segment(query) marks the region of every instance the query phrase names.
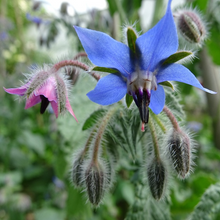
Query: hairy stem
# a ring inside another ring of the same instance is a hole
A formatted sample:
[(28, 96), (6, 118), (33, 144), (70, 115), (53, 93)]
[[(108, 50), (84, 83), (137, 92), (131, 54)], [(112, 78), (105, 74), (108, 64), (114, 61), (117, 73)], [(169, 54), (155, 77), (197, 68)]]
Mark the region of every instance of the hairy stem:
[(98, 164), (98, 159), (100, 143), (102, 138), (102, 136), (108, 123), (111, 118), (111, 117), (114, 113), (116, 111), (117, 107), (114, 107), (110, 109), (105, 116), (102, 121), (100, 125), (95, 139), (93, 152), (92, 161), (92, 162), (96, 164), (97, 162)]
[(53, 69), (54, 67), (55, 71), (57, 71), (61, 68), (67, 66), (72, 66), (77, 67), (85, 71), (86, 71), (93, 77), (98, 81), (99, 81), (100, 77), (101, 76), (95, 73), (96, 72), (91, 72), (89, 71), (89, 67), (85, 64), (77, 60), (64, 60), (59, 62), (55, 64), (54, 63)]
[(155, 115), (151, 110), (150, 113), (150, 117), (151, 115), (154, 120), (155, 122), (156, 120), (156, 122), (159, 126), (163, 132), (164, 133), (166, 133), (166, 129), (164, 124), (163, 123), (159, 118), (157, 115)]
[(180, 130), (179, 127), (178, 123), (175, 117), (168, 107), (166, 106), (164, 106), (163, 110), (166, 114), (170, 120), (175, 130), (179, 131)]
[(153, 120), (149, 118), (149, 125), (152, 138), (153, 144), (155, 155), (155, 156), (158, 160), (160, 157), (159, 148), (158, 141), (156, 133), (155, 127), (152, 121)]
[(94, 137), (96, 132), (97, 128), (95, 127), (90, 134), (88, 138), (84, 148), (81, 154), (81, 158), (82, 156), (83, 158), (88, 151)]

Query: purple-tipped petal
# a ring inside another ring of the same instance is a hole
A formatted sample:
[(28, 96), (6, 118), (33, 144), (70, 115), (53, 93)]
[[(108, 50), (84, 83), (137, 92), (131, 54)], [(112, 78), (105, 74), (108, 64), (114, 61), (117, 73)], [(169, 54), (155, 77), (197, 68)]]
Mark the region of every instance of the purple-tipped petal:
[(25, 109), (27, 109), (41, 102), (41, 100), (40, 96), (35, 96), (34, 94), (28, 98), (26, 102)]
[(162, 19), (151, 29), (147, 32), (139, 37), (136, 41), (136, 46), (139, 51), (140, 61), (140, 65), (143, 70), (147, 70), (154, 71), (159, 63), (161, 61), (177, 51), (178, 47), (178, 38), (176, 28), (173, 17), (171, 9), (171, 4), (172, 0), (169, 0), (166, 13)]
[(191, 85), (200, 89), (204, 91), (212, 94), (216, 94), (216, 92), (210, 90), (203, 87), (194, 75), (185, 67), (179, 64), (172, 64), (160, 70), (156, 76), (157, 80), (157, 84), (158, 83), (166, 81), (176, 81), (185, 83)]
[(16, 88), (11, 88), (7, 89), (3, 87), (6, 92), (10, 94), (14, 94), (17, 95), (22, 96), (26, 93), (27, 89), (27, 88), (24, 84), (23, 86)]
[(121, 74), (126, 77), (133, 72), (134, 72), (134, 67), (132, 59), (130, 57), (131, 50), (124, 44), (115, 40), (106, 34), (104, 33), (75, 26), (75, 29), (82, 44), (88, 56), (92, 63), (98, 66), (110, 68), (114, 68), (120, 71)]
[(91, 101), (92, 101), (101, 105), (109, 105), (117, 102), (122, 99), (125, 95), (127, 91), (127, 86), (125, 81), (120, 77), (116, 75), (110, 74), (100, 79), (97, 84), (94, 90), (90, 91), (87, 95)]
[(75, 119), (77, 121), (78, 123), (78, 121), (75, 115), (69, 102), (68, 97), (66, 97), (66, 108)]
[(149, 106), (154, 113), (157, 114), (158, 114), (162, 111), (165, 104), (165, 93), (163, 87), (160, 85), (159, 84), (156, 91), (152, 90), (151, 91), (150, 105)]

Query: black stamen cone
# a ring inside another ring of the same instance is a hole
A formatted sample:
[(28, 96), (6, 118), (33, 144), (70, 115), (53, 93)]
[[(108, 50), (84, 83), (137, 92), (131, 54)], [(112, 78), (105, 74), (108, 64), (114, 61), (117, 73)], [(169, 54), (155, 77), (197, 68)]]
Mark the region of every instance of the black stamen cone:
[(40, 113), (43, 114), (48, 106), (49, 105), (49, 101), (45, 96), (41, 95), (40, 96), (41, 100), (41, 104)]
[(147, 91), (143, 91), (143, 94), (142, 92), (138, 92), (137, 95), (137, 104), (139, 105), (137, 105), (139, 109), (140, 115), (142, 122), (147, 123), (148, 123), (149, 115), (149, 110), (148, 108), (150, 100), (150, 97)]

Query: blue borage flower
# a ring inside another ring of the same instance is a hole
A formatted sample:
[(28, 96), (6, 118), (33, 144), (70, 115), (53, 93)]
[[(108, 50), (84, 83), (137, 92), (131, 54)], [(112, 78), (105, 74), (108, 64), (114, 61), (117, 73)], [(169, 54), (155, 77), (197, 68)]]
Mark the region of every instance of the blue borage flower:
[(214, 95), (216, 93), (203, 87), (192, 73), (186, 68), (180, 64), (174, 63), (164, 65), (163, 63), (166, 59), (177, 51), (178, 47), (178, 40), (176, 28), (171, 10), (171, 4), (172, 0), (169, 0), (166, 13), (162, 19), (151, 29), (139, 37), (137, 39), (135, 43), (135, 53), (126, 45), (113, 39), (104, 33), (75, 26), (75, 29), (82, 44), (88, 56), (92, 63), (98, 66), (115, 69), (118, 71), (118, 74), (110, 74), (100, 79), (97, 84), (94, 90), (90, 91), (87, 95), (90, 100), (101, 105), (109, 105), (119, 101), (128, 93), (133, 96), (134, 101), (139, 109), (141, 118), (143, 123), (148, 123), (148, 105), (155, 114), (159, 114), (162, 110), (165, 104), (165, 93), (163, 88), (159, 83), (167, 81), (179, 81), (196, 87)]

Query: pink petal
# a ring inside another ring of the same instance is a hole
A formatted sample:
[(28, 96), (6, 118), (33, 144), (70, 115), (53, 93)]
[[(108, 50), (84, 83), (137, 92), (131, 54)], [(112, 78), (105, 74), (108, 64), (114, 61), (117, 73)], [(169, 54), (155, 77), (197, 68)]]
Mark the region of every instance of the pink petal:
[(77, 121), (78, 123), (78, 121), (75, 115), (69, 102), (68, 97), (66, 97), (66, 108), (75, 119)]
[(40, 101), (41, 103), (41, 100), (40, 96), (37, 96), (33, 95), (31, 96), (27, 99), (25, 109), (27, 109), (39, 103)]
[(57, 102), (53, 101), (51, 101), (51, 105), (56, 116), (57, 119), (59, 114), (58, 106)]
[(6, 92), (10, 94), (17, 94), (15, 95), (23, 96), (27, 90), (27, 88), (24, 84), (23, 86), (16, 88), (11, 88), (7, 89), (3, 87)]
[(53, 101), (58, 102), (56, 91), (56, 81), (54, 77), (52, 76), (48, 78), (45, 84), (42, 85), (38, 90), (34, 91), (35, 96), (44, 95), (50, 102)]

